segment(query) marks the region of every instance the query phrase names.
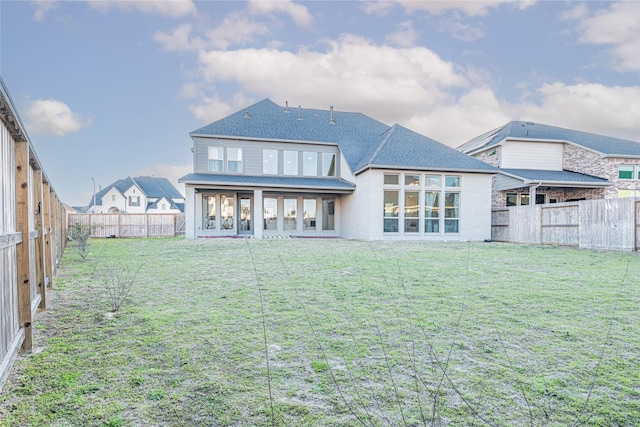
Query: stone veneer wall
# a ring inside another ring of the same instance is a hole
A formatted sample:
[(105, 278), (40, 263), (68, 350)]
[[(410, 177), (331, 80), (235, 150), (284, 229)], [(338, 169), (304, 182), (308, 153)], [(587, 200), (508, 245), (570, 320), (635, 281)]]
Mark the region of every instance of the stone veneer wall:
[(563, 169), (586, 174), (603, 178), (611, 181), (614, 185), (602, 190), (602, 195), (597, 198), (616, 198), (618, 195), (618, 190), (640, 190), (640, 180), (619, 180), (618, 175), (619, 165), (623, 164), (628, 165), (640, 165), (640, 159), (610, 158), (604, 158), (599, 154), (571, 144), (564, 144), (563, 161)]
[[(473, 156), (475, 158), (482, 161), (495, 167), (500, 167), (501, 157), (502, 146), (495, 146)], [(505, 202), (506, 197), (503, 193), (502, 197), (502, 205), (496, 204), (499, 203), (501, 196), (496, 189), (496, 185), (497, 175), (492, 176), (492, 207), (498, 207), (505, 206), (506, 200)], [(495, 154), (489, 156), (488, 153), (493, 152), (491, 151), (495, 151)]]

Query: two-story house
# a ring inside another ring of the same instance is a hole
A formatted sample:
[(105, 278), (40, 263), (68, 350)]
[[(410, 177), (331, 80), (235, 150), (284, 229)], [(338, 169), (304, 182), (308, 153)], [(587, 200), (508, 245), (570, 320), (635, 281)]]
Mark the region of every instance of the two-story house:
[(360, 113), (301, 108), (288, 108), (266, 99), (190, 133), (193, 142), (194, 172), (181, 178), (186, 187), (186, 238), (246, 235), (258, 238), (273, 236), (347, 237), (368, 240), (385, 239), (448, 240), (482, 240), (491, 238), (491, 180), (496, 168), (399, 125), (389, 126)]
[(171, 214), (184, 212), (184, 196), (165, 178), (158, 178), (146, 176), (132, 178), (128, 177), (119, 180), (99, 191), (92, 197), (88, 206), (85, 211), (91, 213), (166, 213)]
[(513, 121), (499, 128), (477, 137), (458, 147), (460, 151), (499, 168), (500, 173), (494, 177), (492, 203), (494, 207), (563, 202), (576, 200), (627, 197), (640, 197), (640, 143), (632, 141), (530, 122)]

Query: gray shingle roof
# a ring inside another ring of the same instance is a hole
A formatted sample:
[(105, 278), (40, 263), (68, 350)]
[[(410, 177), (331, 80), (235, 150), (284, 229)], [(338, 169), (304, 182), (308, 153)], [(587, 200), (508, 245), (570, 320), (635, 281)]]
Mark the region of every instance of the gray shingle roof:
[(550, 183), (566, 183), (567, 185), (574, 184), (587, 184), (597, 186), (605, 186), (612, 185), (612, 183), (605, 179), (580, 173), (569, 171), (536, 170), (530, 169), (501, 169), (499, 170), (509, 175), (521, 178), (525, 181), (530, 182), (540, 182), (544, 185)]
[(384, 166), (404, 168), (443, 170), (462, 170), (486, 172), (494, 172), (495, 168), (482, 161), (473, 158), (423, 135), (396, 124), (390, 128), (382, 137), (372, 153), (363, 159), (357, 170), (373, 166)]
[[(164, 197), (169, 200), (173, 209), (179, 209), (179, 206), (171, 199), (176, 198), (185, 198), (166, 178), (159, 178), (143, 176), (134, 178), (128, 177), (118, 180), (99, 191), (95, 194), (96, 205), (102, 205), (102, 197), (113, 188), (114, 188), (123, 195), (132, 186), (137, 185), (146, 197), (155, 198), (159, 198)], [(93, 194), (88, 205), (93, 206)]]
[(201, 173), (191, 173), (179, 179), (179, 182), (194, 183), (220, 184), (225, 185), (233, 184), (258, 186), (267, 187), (277, 187), (322, 189), (338, 191), (351, 191), (355, 189), (355, 184), (342, 179), (324, 178), (298, 177), (264, 176), (232, 175)]
[(497, 145), (507, 138), (529, 138), (534, 139), (567, 141), (601, 153), (605, 155), (636, 156), (640, 156), (640, 142), (628, 140), (579, 131), (525, 121), (512, 121), (501, 127), (474, 138), (457, 148), (464, 153), (473, 153)]
[(491, 173), (494, 168), (424, 136), (397, 125), (390, 127), (361, 113), (277, 106), (270, 99), (266, 99), (190, 133), (192, 137), (201, 136), (242, 137), (252, 139), (284, 141), (302, 141), (338, 144), (352, 171), (356, 172), (372, 166), (387, 166), (407, 168), (431, 168), (445, 170), (471, 170)]

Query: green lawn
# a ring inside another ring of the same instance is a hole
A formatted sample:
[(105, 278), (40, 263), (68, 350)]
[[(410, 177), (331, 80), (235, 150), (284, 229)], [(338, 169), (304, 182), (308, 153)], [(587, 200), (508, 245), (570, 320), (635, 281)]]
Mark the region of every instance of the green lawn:
[[(554, 247), (534, 247), (489, 243), (372, 243), (333, 239), (253, 240), (249, 239), (92, 240), (89, 257), (83, 261), (70, 245), (62, 261), (47, 312), (37, 315), (35, 353), (18, 360), (0, 398), (0, 426), (572, 426), (640, 426), (640, 254), (587, 251)], [(110, 301), (104, 291), (105, 265), (130, 269), (143, 265), (130, 294), (117, 316), (109, 315)]]

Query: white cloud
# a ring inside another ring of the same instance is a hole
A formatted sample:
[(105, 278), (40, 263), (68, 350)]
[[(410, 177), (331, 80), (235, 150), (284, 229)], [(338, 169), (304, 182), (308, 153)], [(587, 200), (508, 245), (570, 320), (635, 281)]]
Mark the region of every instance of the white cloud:
[(477, 16), (487, 14), (489, 9), (501, 6), (507, 4), (516, 6), (522, 10), (532, 6), (536, 0), (528, 0), (524, 1), (516, 0), (484, 0), (462, 1), (447, 1), (449, 0), (437, 1), (395, 0), (400, 4), (409, 12), (420, 10), (438, 15), (450, 10), (459, 11), (469, 16)]
[[(194, 115), (204, 122), (212, 122), (267, 96), (282, 106), (286, 100), (292, 105), (325, 109), (332, 105), (338, 110), (361, 112), (389, 124), (399, 123), (451, 146), (457, 146), (476, 136), (510, 121), (521, 119), (637, 140), (640, 134), (640, 87), (611, 87), (587, 82), (571, 85), (558, 82), (523, 88), (531, 94), (523, 102), (498, 99), (492, 87), (495, 82), (487, 70), (470, 67), (464, 67), (445, 61), (432, 51), (423, 47), (395, 47), (380, 45), (358, 36), (343, 35), (336, 40), (326, 41), (326, 50), (316, 51), (304, 48), (294, 52), (269, 49), (208, 50), (200, 52), (197, 79), (183, 87), (183, 95), (197, 99), (190, 108)], [(215, 92), (215, 84), (230, 83), (239, 86), (239, 91), (232, 100)]]
[(313, 17), (305, 6), (294, 2), (290, 0), (249, 0), (249, 11), (253, 14), (270, 14), (276, 12), (284, 13), (290, 16), (299, 27), (310, 27), (313, 22)]
[(192, 0), (87, 0), (91, 8), (102, 11), (106, 11), (115, 8), (123, 10), (135, 10), (149, 14), (155, 14), (170, 17), (180, 17), (195, 14), (197, 10), (195, 4)]
[(225, 49), (232, 45), (243, 45), (253, 41), (255, 35), (266, 35), (269, 31), (269, 27), (250, 18), (243, 13), (235, 13), (226, 17), (220, 25), (214, 29), (207, 32), (207, 37), (209, 42), (209, 46), (214, 48)]
[(537, 90), (541, 98), (540, 103), (525, 103), (518, 105), (514, 105), (509, 108), (515, 117), (524, 120), (530, 120), (542, 123), (634, 140), (640, 140), (640, 86), (606, 86), (594, 83), (584, 83), (572, 85), (557, 82), (543, 85)]
[(584, 43), (609, 46), (614, 68), (621, 71), (640, 70), (640, 3), (635, 1), (615, 2), (607, 9), (601, 9), (590, 12), (586, 5), (581, 4), (565, 12), (562, 17), (567, 20), (577, 20), (580, 34), (579, 42)]
[(32, 0), (31, 3), (35, 10), (34, 11), (33, 19), (38, 22), (42, 22), (45, 20), (45, 16), (50, 10), (55, 9), (58, 5), (58, 0)]
[(172, 33), (157, 32), (153, 35), (153, 39), (159, 43), (168, 51), (179, 51), (198, 50), (205, 47), (205, 43), (201, 38), (192, 36), (192, 25), (188, 24), (182, 24), (173, 29)]
[(68, 134), (77, 132), (84, 128), (91, 126), (91, 119), (86, 119), (74, 112), (64, 103), (60, 101), (52, 99), (32, 100), (27, 106), (25, 112), (25, 119), (28, 132), (33, 134), (46, 135), (64, 136)]
[(413, 46), (415, 42), (419, 35), (419, 33), (413, 29), (413, 25), (411, 21), (405, 21), (398, 24), (398, 30), (395, 32), (387, 35), (386, 40), (389, 43), (397, 46), (406, 47)]
[(185, 196), (185, 185), (178, 182), (178, 179), (193, 171), (193, 164), (179, 165), (157, 164), (140, 170), (134, 173), (132, 176), (152, 176), (156, 178), (166, 178), (172, 184)]
[(372, 15), (383, 16), (387, 14), (395, 5), (395, 1), (385, 0), (361, 0), (361, 6), (362, 10), (367, 14)]

